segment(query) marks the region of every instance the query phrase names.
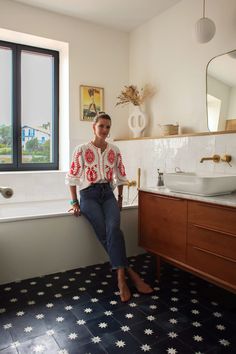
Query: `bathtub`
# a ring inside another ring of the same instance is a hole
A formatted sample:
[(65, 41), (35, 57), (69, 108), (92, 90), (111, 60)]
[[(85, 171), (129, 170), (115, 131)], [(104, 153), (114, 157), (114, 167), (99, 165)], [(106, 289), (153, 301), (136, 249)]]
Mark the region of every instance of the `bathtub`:
[(60, 216), (65, 215), (63, 216), (69, 215), (68, 210), (70, 206), (67, 199), (58, 199), (60, 200), (36, 201), (29, 202), (19, 203), (21, 202), (14, 203), (10, 203), (0, 204), (0, 222), (9, 222), (27, 220), (47, 217), (47, 218), (51, 217)]
[[(67, 199), (19, 203), (0, 204), (0, 284), (8, 283), (14, 281), (18, 281), (29, 278), (59, 272), (108, 261), (107, 255), (98, 241), (91, 226), (83, 216), (77, 218), (66, 211), (70, 208)], [(127, 256), (132, 256), (144, 252), (144, 250), (138, 247), (138, 235), (137, 224), (138, 212), (137, 205), (127, 206), (123, 208), (121, 215), (121, 226), (124, 233), (126, 242)]]

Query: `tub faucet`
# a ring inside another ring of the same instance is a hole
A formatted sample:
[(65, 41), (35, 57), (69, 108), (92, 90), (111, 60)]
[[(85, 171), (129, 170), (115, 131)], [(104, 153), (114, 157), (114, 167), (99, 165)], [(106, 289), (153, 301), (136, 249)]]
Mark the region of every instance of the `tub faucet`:
[(138, 183), (134, 180), (132, 180), (130, 181), (128, 180), (123, 184), (129, 188), (133, 186), (136, 186), (137, 184)]
[(7, 187), (0, 187), (0, 192), (4, 198), (11, 198), (13, 194), (13, 190), (11, 188)]
[(200, 161), (200, 163), (203, 163), (203, 161), (210, 160), (211, 160), (216, 163), (220, 162), (220, 156), (216, 154), (215, 154), (211, 157), (202, 157)]

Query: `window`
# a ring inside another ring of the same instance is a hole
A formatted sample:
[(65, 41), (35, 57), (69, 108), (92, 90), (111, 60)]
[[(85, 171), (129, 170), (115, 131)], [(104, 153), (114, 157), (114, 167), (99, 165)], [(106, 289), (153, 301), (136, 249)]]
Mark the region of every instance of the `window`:
[(59, 102), (59, 53), (56, 51), (0, 41), (0, 149), (0, 171), (21, 170), (43, 170), (58, 169), (58, 158)]

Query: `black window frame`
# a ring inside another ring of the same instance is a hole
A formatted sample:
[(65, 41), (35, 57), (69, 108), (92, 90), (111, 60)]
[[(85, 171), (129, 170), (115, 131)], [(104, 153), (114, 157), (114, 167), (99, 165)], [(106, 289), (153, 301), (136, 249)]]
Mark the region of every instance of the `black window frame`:
[[(0, 47), (9, 47), (12, 51), (12, 127), (12, 150), (13, 162), (9, 164), (0, 164), (0, 172), (5, 171), (29, 171), (52, 170), (59, 170), (59, 52), (54, 50), (14, 43), (0, 40)], [(52, 133), (51, 138), (53, 142), (52, 147), (52, 162), (46, 163), (22, 163), (22, 152), (21, 139), (22, 135), (21, 130), (21, 52), (25, 51), (52, 55), (54, 59), (53, 74), (53, 102), (52, 125), (51, 131)]]

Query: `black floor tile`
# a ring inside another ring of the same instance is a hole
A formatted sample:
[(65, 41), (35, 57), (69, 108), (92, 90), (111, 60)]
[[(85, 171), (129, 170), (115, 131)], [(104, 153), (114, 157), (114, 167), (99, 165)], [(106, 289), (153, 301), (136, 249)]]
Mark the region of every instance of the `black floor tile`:
[(42, 336), (40, 336), (31, 340), (25, 341), (26, 342), (21, 342), (19, 346), (17, 346), (18, 353), (21, 354), (45, 353), (55, 354), (58, 353), (59, 349), (60, 349), (56, 342), (53, 338), (46, 335)]
[(211, 314), (211, 313), (209, 310), (197, 303), (198, 304), (192, 303), (194, 304), (184, 306), (180, 308), (180, 312), (184, 315), (190, 319), (190, 321), (202, 321), (207, 319), (210, 318)]
[(79, 326), (75, 324), (73, 325), (70, 324), (69, 326), (60, 330), (54, 330), (53, 336), (61, 349), (66, 348), (68, 352), (76, 350), (81, 346), (86, 344), (90, 342), (92, 336), (88, 329), (84, 326)]
[(177, 339), (173, 341), (167, 340), (165, 340), (161, 342), (151, 346), (152, 350), (153, 353), (160, 354), (191, 354), (196, 353), (195, 351), (186, 345), (182, 342), (181, 342)]
[(137, 351), (141, 352), (141, 346), (139, 342), (130, 334), (128, 332), (118, 331), (117, 332), (109, 333), (104, 334), (106, 335), (101, 336), (101, 343), (104, 347), (107, 352), (110, 353), (126, 353), (133, 354), (139, 352)]
[(169, 311), (168, 312), (164, 312), (157, 316), (156, 320), (155, 320), (158, 325), (165, 330), (169, 332), (170, 331), (178, 332), (184, 330), (182, 329), (188, 328), (190, 323), (191, 323), (189, 318), (183, 314), (182, 314), (178, 312), (173, 313)]
[[(89, 343), (84, 345), (83, 345), (79, 347), (79, 354), (107, 354), (108, 352), (98, 343)], [(76, 348), (75, 351), (71, 350), (68, 352), (71, 354), (78, 354), (78, 348)]]
[(167, 311), (169, 310), (168, 306), (160, 301), (158, 301), (152, 300), (149, 296), (149, 299), (147, 299), (139, 303), (138, 309), (145, 313), (145, 314), (149, 315), (153, 314), (154, 316)]
[(106, 315), (102, 316), (93, 320), (86, 322), (86, 328), (95, 336), (99, 336), (103, 335), (107, 333), (111, 333), (120, 330), (121, 324), (117, 321), (111, 316), (104, 316)]
[(155, 278), (156, 266), (155, 258), (148, 254), (144, 254), (129, 258), (130, 264), (154, 289), (154, 293), (150, 295), (139, 294), (128, 278), (128, 283), (131, 288), (132, 297), (126, 304), (120, 301), (116, 280), (116, 274), (110, 270), (109, 264), (105, 263), (44, 276), (0, 286), (0, 354), (32, 354), (36, 352), (52, 354), (115, 353), (143, 353), (188, 354), (195, 353), (214, 354), (235, 353), (236, 343), (235, 329), (236, 325), (236, 296), (201, 279), (168, 264), (162, 264), (160, 282)]
[(124, 331), (128, 331), (136, 338), (138, 342), (150, 345), (162, 341), (163, 339), (167, 339), (166, 331), (165, 331), (154, 322), (150, 322), (144, 321), (137, 324), (131, 326), (127, 328), (123, 328)]
[(7, 347), (9, 348), (6, 348), (2, 350), (0, 350), (0, 353), (3, 354), (18, 354), (17, 349), (11, 347)]
[(83, 320), (88, 321), (99, 317), (103, 315), (105, 310), (100, 304), (88, 302), (83, 304), (75, 306), (73, 308), (71, 311), (78, 320)]
[(12, 338), (10, 332), (10, 328), (7, 329), (8, 322), (6, 320), (6, 323), (1, 323), (0, 332), (0, 350), (2, 350), (8, 347), (12, 344)]
[(189, 328), (179, 333), (178, 334), (178, 338), (179, 340), (195, 350), (197, 352), (206, 352), (212, 348), (214, 346), (215, 342), (213, 338), (210, 334), (210, 332), (207, 332), (203, 331), (201, 327), (199, 327), (194, 329), (190, 328)]
[(135, 308), (122, 308), (124, 309), (114, 311), (112, 316), (123, 326), (127, 325), (130, 326), (136, 323), (138, 323), (144, 321), (149, 316), (140, 311)]

